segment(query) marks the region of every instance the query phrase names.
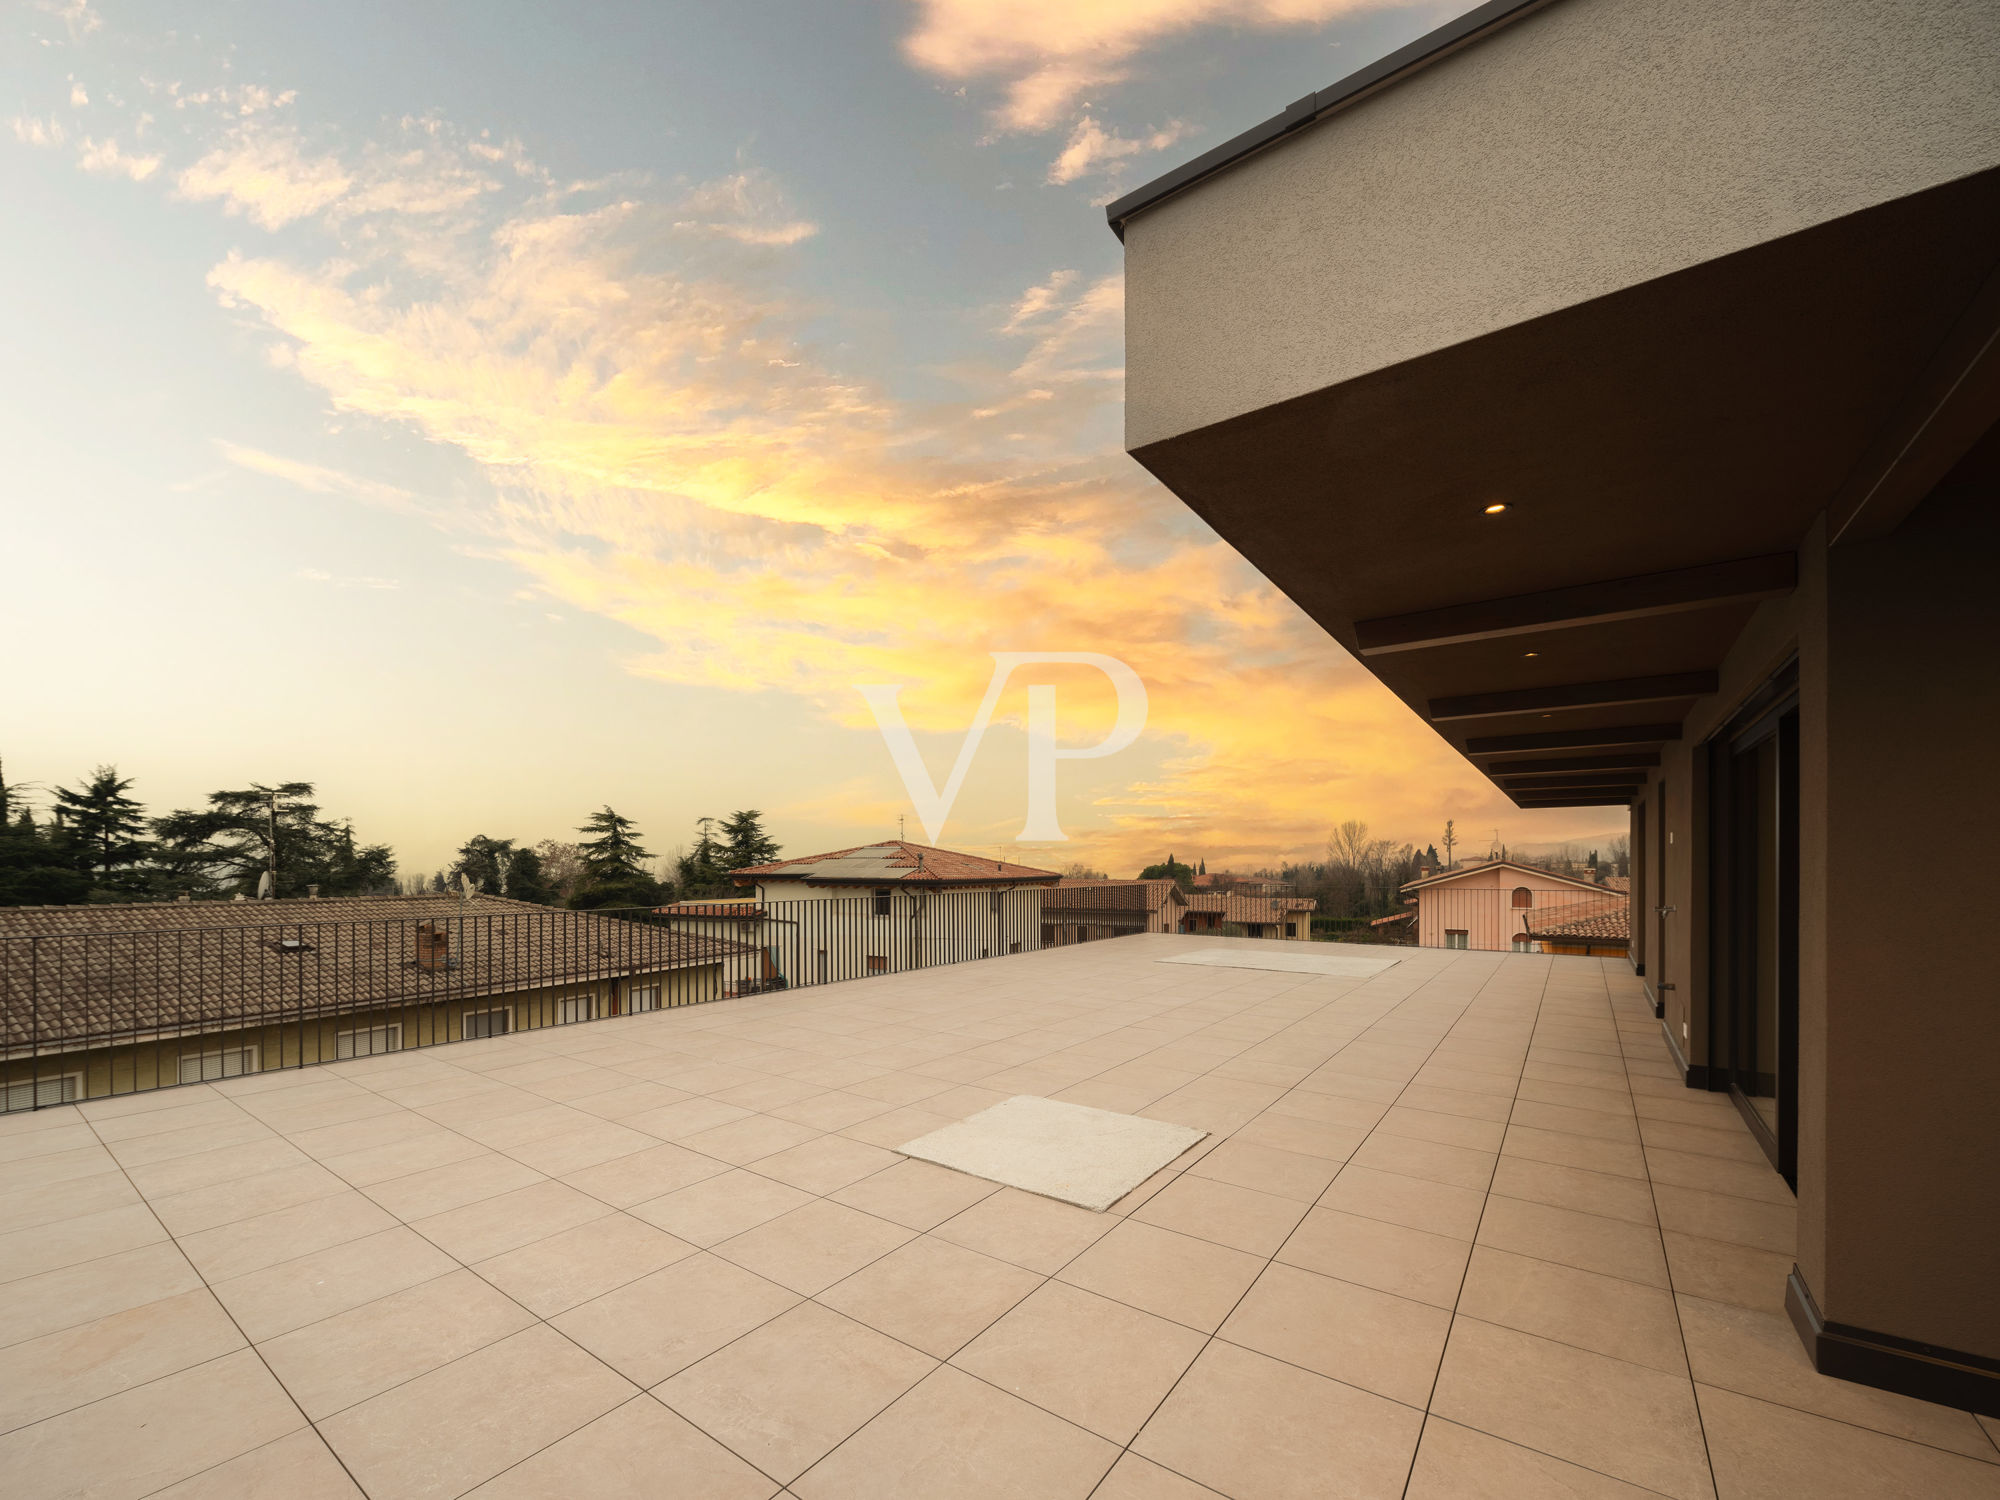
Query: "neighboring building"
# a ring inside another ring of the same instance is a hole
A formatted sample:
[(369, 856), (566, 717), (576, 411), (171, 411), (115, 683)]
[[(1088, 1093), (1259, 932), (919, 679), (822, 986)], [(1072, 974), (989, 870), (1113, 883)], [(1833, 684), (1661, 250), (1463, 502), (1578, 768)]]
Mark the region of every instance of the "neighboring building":
[(1192, 878), (1195, 892), (1214, 894), (1237, 894), (1259, 896), (1283, 895), (1288, 889), (1285, 882), (1269, 877), (1240, 875), (1225, 871), (1199, 874)]
[(1493, 951), (1534, 951), (1529, 931), (1537, 919), (1556, 920), (1547, 914), (1561, 911), (1564, 919), (1627, 910), (1629, 897), (1591, 882), (1511, 860), (1492, 860), (1406, 883), (1400, 890), (1417, 898), (1417, 945)]
[(785, 988), (788, 981), (783, 971), (783, 956), (797, 923), (754, 898), (710, 898), (677, 902), (653, 909), (673, 929), (693, 935), (731, 940), (755, 948), (761, 956), (756, 964), (743, 971), (733, 969), (724, 986), (724, 996), (731, 997)]
[(1219, 932), (1224, 926), (1239, 928), (1246, 937), (1311, 941), (1311, 914), (1317, 907), (1316, 898), (1254, 896), (1198, 893), (1188, 896), (1188, 910), (1181, 918), (1181, 931), (1188, 933)]
[(1180, 931), (1180, 916), (1188, 909), (1188, 900), (1174, 880), (1167, 878), (1129, 880), (1062, 877), (1055, 888), (1044, 891), (1040, 937), (1041, 947), (1051, 947), (1139, 932), (1170, 933)]
[(790, 924), (777, 941), (773, 962), (782, 981), (803, 983), (910, 969), (1031, 950), (1039, 945), (1044, 892), (1060, 880), (1053, 872), (896, 839), (875, 844), (772, 862), (731, 872), (738, 885), (753, 887), (758, 901), (783, 912)]
[(1539, 952), (1554, 954), (1609, 957), (1625, 957), (1629, 954), (1631, 925), (1629, 902), (1622, 902), (1613, 908), (1570, 917), (1560, 908), (1545, 909), (1530, 920), (1528, 936)]
[(424, 896), (0, 908), (0, 1077), (8, 1110), (663, 1008), (718, 998), (739, 975), (756, 973), (757, 948), (737, 941), (489, 896)]
[[(1939, 830), (1972, 851), (2000, 844), (1992, 733), (2000, 720), (2000, 597), (1992, 578), (2000, 543), (2000, 15), (1993, 5), (1767, 0), (1488, 0), (1442, 28), (1109, 205), (1125, 244), (1127, 448), (1519, 807), (1628, 808), (1633, 872), (1631, 950), (1688, 1086), (1726, 1092), (1796, 1204), (1797, 1229), (1740, 1274), (1757, 1300), (1781, 1295), (1820, 1371), (2000, 1415), (2000, 1300), (1992, 1292), (2000, 1187), (1992, 1096), (2000, 1055), (1993, 969), (2000, 919), (1981, 881), (1936, 879)], [(1921, 891), (1923, 925), (1883, 920)]]

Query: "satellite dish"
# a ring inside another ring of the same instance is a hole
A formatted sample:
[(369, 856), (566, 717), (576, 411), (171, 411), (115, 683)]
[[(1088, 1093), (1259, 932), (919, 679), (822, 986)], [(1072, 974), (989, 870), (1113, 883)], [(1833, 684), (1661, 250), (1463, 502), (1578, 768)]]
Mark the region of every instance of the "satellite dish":
[(275, 884), (272, 872), (267, 869), (261, 874), (257, 894), (259, 900), (273, 899)]
[(474, 887), (467, 873), (461, 872), (459, 879), (460, 894), (463, 900), (469, 902), (474, 894)]

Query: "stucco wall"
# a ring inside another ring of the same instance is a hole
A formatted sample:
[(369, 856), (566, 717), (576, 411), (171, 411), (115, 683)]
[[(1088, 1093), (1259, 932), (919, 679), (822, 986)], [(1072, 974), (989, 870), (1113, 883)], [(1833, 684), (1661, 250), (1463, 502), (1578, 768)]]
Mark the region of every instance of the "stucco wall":
[(1988, 1), (1773, 0), (1558, 0), (1555, 4), (1134, 218), (1127, 227), (1127, 447), (1140, 447), (1993, 166), (2000, 153), (2000, 7)]

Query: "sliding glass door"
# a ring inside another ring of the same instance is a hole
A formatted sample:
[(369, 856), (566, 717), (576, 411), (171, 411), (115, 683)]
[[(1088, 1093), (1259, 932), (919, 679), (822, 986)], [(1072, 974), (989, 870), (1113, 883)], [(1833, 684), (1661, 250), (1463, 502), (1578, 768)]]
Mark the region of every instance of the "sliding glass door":
[(1795, 1186), (1798, 909), (1798, 703), (1793, 670), (1777, 677), (1711, 746), (1710, 781), (1717, 861), (1713, 933), (1716, 1064), (1727, 1089), (1775, 1167)]

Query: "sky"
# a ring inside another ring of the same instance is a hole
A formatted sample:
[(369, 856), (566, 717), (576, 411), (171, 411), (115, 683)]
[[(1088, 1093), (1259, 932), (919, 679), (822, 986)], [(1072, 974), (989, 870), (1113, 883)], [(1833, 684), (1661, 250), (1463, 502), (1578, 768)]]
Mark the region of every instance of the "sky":
[(1027, 689), (1054, 685), (1062, 744), (1102, 740), (1116, 707), (1109, 680), (1084, 664), (1016, 671), (938, 842), (1024, 861), (1131, 872), (1170, 853), (1244, 870), (1317, 855), (1345, 819), (1423, 846), (1451, 819), (1471, 844), (1601, 843), (1624, 831), (1615, 813), (1517, 810), (1122, 450), (1122, 257), (1101, 205), (1470, 7), (1393, 0), (885, 0), (882, 4), (263, 0), (23, 0), (0, 17), (0, 427), (7, 653), (0, 745), (8, 780), (51, 788), (114, 762), (152, 810), (196, 805), (209, 789), (300, 779), (411, 872), (443, 867), (466, 837), (563, 838), (602, 804), (635, 818), (658, 854), (690, 841), (696, 818), (754, 806), (790, 854), (923, 833), (859, 686), (895, 683), (921, 755), (941, 785), (1001, 652), (1098, 652), (1130, 664), (1147, 687), (1147, 728), (1126, 750), (1059, 766), (1060, 842), (1016, 842), (1026, 816)]

